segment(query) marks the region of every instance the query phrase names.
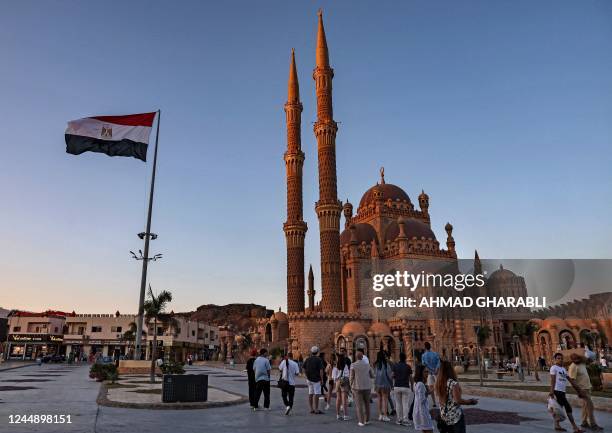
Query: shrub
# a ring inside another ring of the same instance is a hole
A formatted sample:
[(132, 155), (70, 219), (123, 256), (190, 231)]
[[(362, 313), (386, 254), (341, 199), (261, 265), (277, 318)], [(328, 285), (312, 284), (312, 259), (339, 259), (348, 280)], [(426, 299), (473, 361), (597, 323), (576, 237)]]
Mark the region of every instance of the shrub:
[(181, 363), (170, 362), (162, 364), (160, 368), (163, 374), (184, 374), (185, 372), (184, 367), (184, 363)]
[(89, 377), (98, 381), (110, 380), (114, 382), (118, 377), (117, 367), (113, 364), (105, 364), (95, 363), (90, 367)]
[(600, 366), (594, 363), (587, 364), (587, 369), (592, 386), (594, 390), (602, 390), (602, 383), (600, 374), (601, 370)]

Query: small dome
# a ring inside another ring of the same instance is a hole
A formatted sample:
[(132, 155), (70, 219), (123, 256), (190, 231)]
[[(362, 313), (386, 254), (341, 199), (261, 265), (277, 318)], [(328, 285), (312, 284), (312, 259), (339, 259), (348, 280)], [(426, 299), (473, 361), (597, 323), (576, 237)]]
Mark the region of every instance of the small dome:
[(274, 313), (270, 318), (269, 321), (271, 323), (278, 323), (278, 319), (276, 317)]
[(379, 184), (372, 187), (365, 192), (361, 199), (359, 205), (359, 209), (375, 202), (375, 191), (381, 192), (383, 201), (390, 199), (395, 202), (396, 201), (411, 203), (411, 201), (408, 195), (404, 190), (397, 186), (392, 184), (387, 183)]
[[(369, 245), (374, 239), (378, 244), (378, 239), (376, 231), (372, 226), (366, 223), (358, 223), (351, 226), (355, 228), (357, 241), (358, 243), (365, 242)], [(351, 227), (343, 231), (340, 236), (340, 241), (341, 245), (349, 244), (351, 240)]]
[(288, 320), (287, 316), (284, 312), (280, 311), (278, 311), (274, 313), (272, 317), (278, 321), (279, 323), (288, 322)]
[(353, 336), (361, 335), (365, 335), (365, 329), (361, 323), (354, 321), (352, 321), (347, 323), (342, 327), (341, 334), (346, 335), (355, 335)]
[[(437, 240), (434, 233), (427, 224), (414, 218), (403, 218), (404, 227), (404, 231), (408, 239), (425, 237), (427, 239), (431, 238), (433, 240)], [(385, 233), (385, 242), (395, 240), (399, 234), (399, 225), (397, 221), (395, 221), (390, 224)]]
[(374, 323), (373, 323), (369, 330), (369, 332), (373, 333), (374, 335), (381, 336), (388, 336), (392, 335), (389, 326), (382, 322), (376, 322)]
[(517, 277), (516, 274), (511, 271), (502, 267), (504, 266), (500, 264), (500, 268), (492, 273), (491, 274), (488, 280), (493, 282), (498, 281), (505, 280)]

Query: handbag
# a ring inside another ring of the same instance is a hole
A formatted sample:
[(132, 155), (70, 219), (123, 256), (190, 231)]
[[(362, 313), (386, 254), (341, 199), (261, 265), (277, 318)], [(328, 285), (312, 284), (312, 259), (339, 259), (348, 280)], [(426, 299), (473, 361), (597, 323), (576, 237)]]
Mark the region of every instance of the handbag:
[(346, 388), (350, 386), (350, 382), (349, 377), (348, 377), (344, 375), (344, 371), (346, 368), (346, 366), (345, 366), (342, 371), (340, 378), (339, 377), (341, 387)]
[[(282, 370), (280, 370), (279, 379), (278, 377), (277, 383), (277, 387), (282, 390), (284, 390), (289, 384), (290, 383), (286, 380), (282, 378)], [(286, 363), (286, 369), (288, 370), (289, 367)]]

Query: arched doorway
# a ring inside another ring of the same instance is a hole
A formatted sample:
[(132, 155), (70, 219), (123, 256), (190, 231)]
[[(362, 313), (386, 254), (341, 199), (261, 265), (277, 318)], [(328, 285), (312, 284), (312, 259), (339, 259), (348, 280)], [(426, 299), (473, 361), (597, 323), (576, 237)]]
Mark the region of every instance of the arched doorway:
[(265, 329), (265, 342), (271, 342), (272, 340), (272, 328), (270, 323), (267, 323)]
[(572, 332), (566, 329), (566, 330), (561, 331), (559, 334), (559, 342), (562, 350), (571, 349), (573, 349), (577, 347), (575, 338)]

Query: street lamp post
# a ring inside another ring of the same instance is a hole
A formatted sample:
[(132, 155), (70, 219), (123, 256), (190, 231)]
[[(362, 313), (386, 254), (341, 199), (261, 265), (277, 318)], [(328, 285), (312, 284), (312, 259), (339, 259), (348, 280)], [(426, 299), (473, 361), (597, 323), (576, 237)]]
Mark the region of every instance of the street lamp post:
[(150, 258), (148, 254), (148, 248), (149, 240), (153, 240), (157, 239), (158, 235), (154, 233), (147, 233), (143, 232), (138, 234), (139, 239), (145, 239), (145, 250), (144, 255), (141, 249), (138, 255), (131, 251), (130, 252), (133, 259), (143, 262), (143, 276), (139, 301), (139, 308), (136, 322), (137, 330), (135, 338), (135, 342), (134, 359), (139, 360), (141, 359), (141, 351), (142, 337), (144, 309), (144, 286), (146, 279), (146, 273), (148, 262), (152, 261), (156, 261), (162, 258), (162, 254), (156, 254)]

